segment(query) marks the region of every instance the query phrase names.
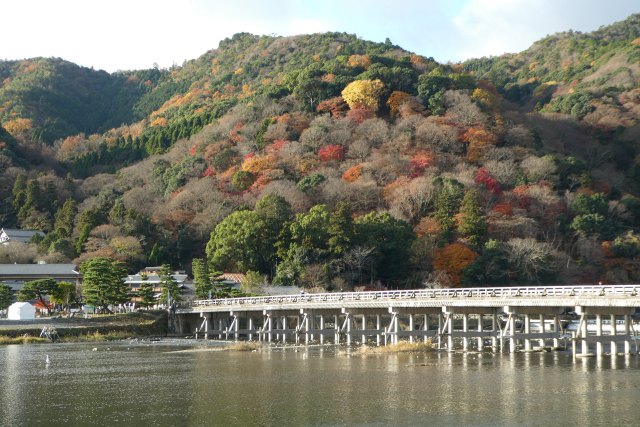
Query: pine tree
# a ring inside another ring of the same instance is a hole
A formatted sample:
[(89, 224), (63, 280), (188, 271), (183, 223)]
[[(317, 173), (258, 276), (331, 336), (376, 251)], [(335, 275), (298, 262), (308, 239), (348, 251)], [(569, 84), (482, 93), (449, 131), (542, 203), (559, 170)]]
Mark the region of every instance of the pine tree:
[(140, 305), (146, 308), (147, 307), (155, 302), (154, 292), (153, 285), (147, 281), (143, 281), (138, 291), (138, 296), (140, 299)]
[(128, 288), (123, 279), (126, 275), (126, 270), (121, 262), (105, 257), (97, 257), (86, 261), (79, 267), (83, 275), (83, 282), (82, 289), (83, 299), (86, 304), (93, 305), (99, 309), (109, 311), (108, 306), (110, 305), (123, 303), (129, 301)]
[(212, 287), (213, 289), (212, 283), (210, 279), (208, 267), (206, 261), (200, 258), (194, 258), (192, 262), (192, 270), (194, 279), (195, 289), (196, 298), (203, 299), (211, 297)]
[(173, 302), (177, 302), (182, 301), (181, 291), (176, 280), (174, 278), (172, 273), (171, 268), (168, 264), (163, 264), (160, 269), (158, 273), (160, 280), (160, 286), (162, 290), (162, 293), (160, 298), (160, 302), (166, 304), (172, 304)]

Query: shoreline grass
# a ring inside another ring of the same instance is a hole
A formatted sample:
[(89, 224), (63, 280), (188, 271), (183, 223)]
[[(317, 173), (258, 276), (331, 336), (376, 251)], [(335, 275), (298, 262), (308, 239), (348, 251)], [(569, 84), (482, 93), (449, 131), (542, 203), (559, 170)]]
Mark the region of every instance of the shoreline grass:
[(259, 351), (262, 347), (260, 343), (254, 342), (239, 342), (224, 348), (226, 350), (233, 351), (248, 352)]
[(385, 354), (408, 353), (425, 353), (434, 351), (433, 345), (430, 341), (424, 342), (417, 342), (413, 343), (402, 341), (397, 344), (377, 347), (362, 346), (357, 352), (364, 355), (371, 354)]
[(36, 337), (30, 336), (8, 337), (10, 336), (0, 336), (0, 345), (24, 344), (48, 343), (52, 342), (45, 338)]

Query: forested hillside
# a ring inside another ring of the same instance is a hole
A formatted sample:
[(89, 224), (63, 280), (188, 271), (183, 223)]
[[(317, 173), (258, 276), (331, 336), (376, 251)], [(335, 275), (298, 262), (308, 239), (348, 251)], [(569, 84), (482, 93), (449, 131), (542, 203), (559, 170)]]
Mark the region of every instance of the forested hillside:
[(638, 162), (640, 127), (640, 14), (589, 34), (569, 32), (546, 37), (522, 53), (445, 65), (387, 43), (372, 43), (342, 32), (279, 38), (238, 33), (203, 55), (178, 67), (106, 74), (50, 58), (0, 63), (3, 84), (0, 93), (0, 217), (2, 226), (45, 230), (46, 238), (30, 246), (0, 248), (0, 262), (47, 260), (80, 262), (100, 255), (124, 261), (132, 271), (144, 265), (168, 263), (177, 268), (194, 269), (200, 278), (216, 271), (249, 273), (254, 285), (265, 277), (271, 283), (329, 289), (350, 289), (355, 286), (394, 287), (501, 285), (536, 283), (630, 282), (640, 279), (640, 166)]

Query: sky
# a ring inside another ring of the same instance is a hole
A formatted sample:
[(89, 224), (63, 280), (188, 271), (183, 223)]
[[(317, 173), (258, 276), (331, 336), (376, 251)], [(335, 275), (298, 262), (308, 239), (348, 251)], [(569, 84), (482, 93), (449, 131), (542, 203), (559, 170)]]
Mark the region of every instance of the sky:
[(4, 0), (0, 0), (2, 15), (0, 59), (21, 59), (41, 56), (62, 58), (84, 66), (109, 71), (151, 68), (156, 65), (163, 68), (182, 64), (185, 60), (194, 59), (218, 45), (219, 41), (239, 32), (283, 36), (331, 31), (347, 32), (368, 40), (382, 42), (387, 38), (405, 49), (444, 62), (456, 62), (467, 59), (522, 51), (546, 35), (569, 30), (587, 32), (624, 19), (631, 14), (640, 12), (638, 0), (320, 0)]

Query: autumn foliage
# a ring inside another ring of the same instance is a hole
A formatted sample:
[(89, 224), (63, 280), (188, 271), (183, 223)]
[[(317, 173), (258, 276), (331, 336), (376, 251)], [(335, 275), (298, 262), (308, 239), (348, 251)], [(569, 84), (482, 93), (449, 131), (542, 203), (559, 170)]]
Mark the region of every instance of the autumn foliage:
[(461, 243), (452, 243), (436, 251), (433, 264), (434, 270), (446, 271), (453, 283), (460, 287), (461, 280), (464, 270), (477, 258), (478, 254), (470, 249), (465, 245)]
[(347, 85), (342, 92), (342, 98), (344, 99), (351, 109), (358, 108), (362, 108), (377, 112), (379, 105), (379, 99), (385, 84), (379, 79), (374, 80), (355, 80)]
[(362, 171), (362, 165), (358, 164), (353, 166), (349, 168), (343, 173), (342, 178), (344, 181), (349, 182), (353, 182), (357, 180), (361, 177)]
[(487, 149), (496, 145), (497, 141), (496, 135), (483, 126), (469, 128), (463, 135), (462, 140), (468, 144), (467, 153), (467, 159), (472, 162), (476, 162), (482, 159)]
[(337, 96), (320, 102), (316, 108), (316, 111), (320, 113), (330, 113), (332, 118), (339, 118), (344, 117), (349, 109), (347, 104), (341, 96)]
[(328, 145), (322, 148), (318, 151), (318, 155), (321, 161), (340, 161), (344, 159), (345, 151), (343, 146), (339, 145), (331, 144), (333, 145)]
[(421, 176), (428, 167), (434, 166), (436, 158), (435, 154), (430, 152), (421, 152), (414, 154), (410, 161), (410, 165), (411, 175), (413, 177)]
[(475, 182), (478, 184), (482, 184), (490, 191), (495, 194), (501, 194), (501, 190), (500, 185), (496, 179), (492, 177), (487, 169), (483, 167), (478, 169), (475, 178)]

